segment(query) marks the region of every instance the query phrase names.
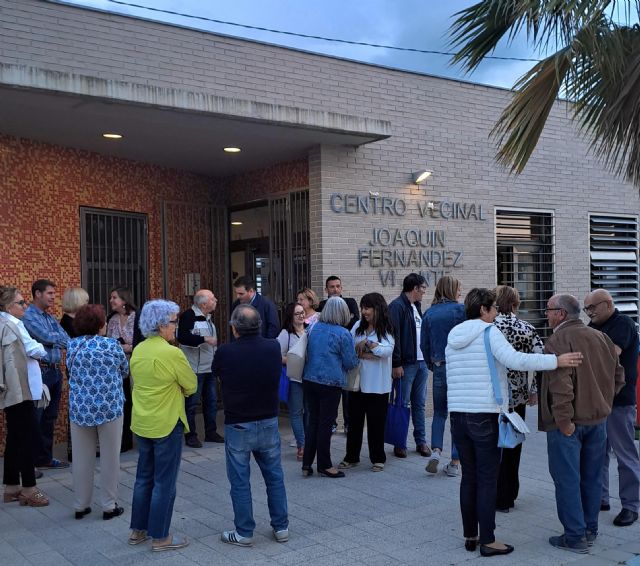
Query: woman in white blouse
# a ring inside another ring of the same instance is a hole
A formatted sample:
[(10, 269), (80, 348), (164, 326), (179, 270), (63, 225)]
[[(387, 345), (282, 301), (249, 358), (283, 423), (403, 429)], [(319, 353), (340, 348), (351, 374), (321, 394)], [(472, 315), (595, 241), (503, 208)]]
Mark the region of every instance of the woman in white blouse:
[[(7, 434), (4, 461), (4, 480), (5, 488), (3, 498), (4, 503), (19, 501), (21, 505), (35, 507), (48, 506), (50, 501), (36, 486), (34, 454), (33, 442), (37, 435), (37, 426), (34, 403), (39, 401), (44, 393), (40, 367), (37, 360), (46, 358), (46, 353), (43, 345), (32, 339), (21, 321), (26, 307), (26, 302), (16, 287), (0, 286), (0, 312), (3, 355), (7, 346), (7, 356), (4, 363), (12, 366), (6, 369), (2, 386), (2, 400), (0, 407), (5, 411)], [(10, 350), (12, 339), (17, 343), (18, 337), (24, 348)]]
[(378, 293), (370, 293), (363, 296), (360, 302), (361, 318), (353, 327), (351, 331), (356, 345), (356, 352), (361, 360), (360, 373), (360, 391), (349, 393), (349, 426), (347, 436), (347, 454), (338, 467), (342, 469), (351, 468), (359, 463), (363, 437), (364, 422), (366, 416), (368, 439), (369, 457), (372, 464), (372, 471), (383, 471), (386, 458), (384, 447), (384, 433), (388, 402), (388, 396), (392, 386), (392, 355), (394, 347), (393, 329), (388, 313), (388, 306), (383, 296)]
[[(283, 328), (277, 338), (281, 348), (282, 360), (283, 366), (286, 366), (288, 351), (295, 346), (302, 335), (305, 331), (305, 311), (302, 305), (295, 303), (290, 303), (285, 310), (283, 324)], [(305, 438), (303, 416), (303, 389), (301, 379), (293, 379), (289, 377), (289, 391), (288, 406), (292, 431), (294, 435), (297, 449), (297, 459), (301, 462), (304, 452)]]

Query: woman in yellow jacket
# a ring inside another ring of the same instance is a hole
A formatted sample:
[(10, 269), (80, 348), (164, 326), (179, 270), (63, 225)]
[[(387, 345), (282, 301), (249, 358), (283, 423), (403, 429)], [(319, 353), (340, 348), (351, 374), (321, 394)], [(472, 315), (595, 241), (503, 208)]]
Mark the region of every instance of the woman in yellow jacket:
[(130, 365), (133, 384), (133, 404), (131, 428), (136, 437), (139, 456), (132, 503), (130, 544), (135, 545), (152, 538), (152, 551), (161, 551), (180, 548), (188, 545), (186, 537), (171, 536), (169, 531), (176, 492), (176, 482), (181, 456), (183, 435), (188, 429), (185, 410), (185, 397), (195, 393), (197, 388), (197, 379), (182, 351), (169, 343), (175, 338), (179, 306), (173, 302), (162, 300), (154, 300), (145, 303), (140, 316), (140, 330), (147, 339), (140, 343), (133, 352)]

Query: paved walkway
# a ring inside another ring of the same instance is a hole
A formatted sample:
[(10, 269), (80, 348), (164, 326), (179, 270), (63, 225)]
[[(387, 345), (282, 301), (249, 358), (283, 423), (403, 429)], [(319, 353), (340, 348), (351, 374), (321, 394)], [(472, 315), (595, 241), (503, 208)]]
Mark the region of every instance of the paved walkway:
[[(254, 512), (257, 524), (254, 548), (240, 548), (220, 542), (220, 531), (234, 527), (226, 477), (223, 445), (208, 444), (201, 450), (184, 450), (172, 529), (190, 536), (191, 544), (180, 552), (152, 553), (148, 543), (133, 548), (126, 543), (137, 454), (133, 452), (122, 455), (121, 501), (126, 511), (122, 517), (103, 522), (99, 508), (79, 522), (73, 518), (70, 471), (47, 472), (39, 484), (51, 499), (51, 506), (39, 509), (19, 507), (17, 503), (0, 504), (0, 565), (73, 565), (91, 566), (141, 564), (193, 565), (230, 564), (280, 565), (309, 564), (386, 566), (392, 564), (441, 565), (486, 562), (481, 556), (464, 551), (458, 503), (459, 480), (441, 474), (428, 477), (424, 469), (427, 460), (414, 452), (404, 461), (389, 455), (384, 473), (370, 473), (365, 447), (363, 463), (341, 480), (301, 476), (294, 449), (288, 446), (291, 435), (286, 418), (281, 421), (284, 463), (289, 503), (291, 539), (284, 545), (272, 540), (263, 483), (256, 466), (253, 471)], [(620, 529), (611, 525), (620, 503), (614, 498), (611, 512), (601, 514), (600, 536), (588, 557), (554, 549), (546, 542), (549, 536), (561, 532), (555, 510), (553, 485), (547, 470), (545, 434), (533, 433), (525, 444), (521, 469), (521, 495), (513, 512), (497, 516), (497, 537), (516, 546), (512, 555), (492, 559), (492, 563), (553, 565), (574, 562), (580, 565), (627, 563), (640, 563), (639, 525)], [(344, 456), (345, 436), (337, 433), (332, 441), (335, 464)], [(530, 427), (535, 429), (535, 414), (531, 410)], [(613, 487), (618, 481), (612, 472)]]

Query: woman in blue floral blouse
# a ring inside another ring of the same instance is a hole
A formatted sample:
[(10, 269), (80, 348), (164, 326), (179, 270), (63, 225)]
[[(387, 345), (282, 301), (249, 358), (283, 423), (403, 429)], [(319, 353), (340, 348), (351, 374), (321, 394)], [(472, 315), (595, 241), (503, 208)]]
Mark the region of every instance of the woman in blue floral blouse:
[(75, 518), (80, 520), (91, 511), (91, 504), (96, 453), (96, 442), (99, 438), (101, 469), (101, 500), (104, 521), (120, 515), (125, 511), (117, 503), (120, 446), (122, 434), (124, 395), (122, 381), (127, 377), (129, 370), (127, 359), (119, 343), (114, 339), (105, 337), (106, 325), (104, 308), (100, 305), (87, 305), (79, 308), (73, 323), (78, 337), (68, 342), (67, 365), (70, 386), (69, 409), (72, 443), (73, 465), (72, 473), (73, 479)]

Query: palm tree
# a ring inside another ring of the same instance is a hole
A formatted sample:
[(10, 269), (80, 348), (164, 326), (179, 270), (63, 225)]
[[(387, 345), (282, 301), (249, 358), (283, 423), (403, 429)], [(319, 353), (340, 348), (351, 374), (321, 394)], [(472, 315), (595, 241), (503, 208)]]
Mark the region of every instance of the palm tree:
[(574, 104), (570, 106), (573, 117), (592, 142), (592, 149), (608, 168), (640, 188), (640, 26), (636, 23), (640, 12), (640, 1), (617, 2), (612, 0), (484, 0), (459, 12), (450, 30), (452, 44), (457, 50), (451, 63), (459, 63), (469, 72), (475, 69), (503, 37), (510, 41), (521, 32), (526, 32), (528, 40), (543, 53), (554, 52), (537, 63), (515, 83), (513, 98), (491, 131), (499, 147), (496, 160), (516, 174), (522, 172), (536, 146), (552, 106), (560, 94)]

